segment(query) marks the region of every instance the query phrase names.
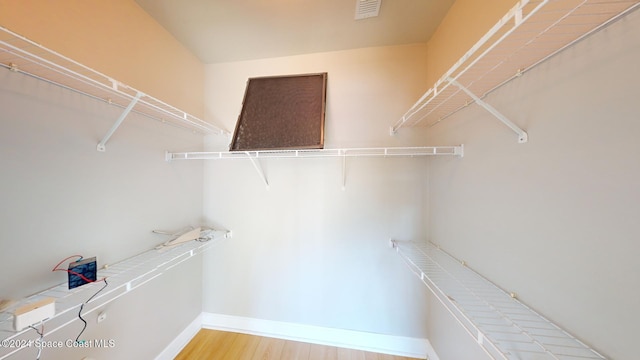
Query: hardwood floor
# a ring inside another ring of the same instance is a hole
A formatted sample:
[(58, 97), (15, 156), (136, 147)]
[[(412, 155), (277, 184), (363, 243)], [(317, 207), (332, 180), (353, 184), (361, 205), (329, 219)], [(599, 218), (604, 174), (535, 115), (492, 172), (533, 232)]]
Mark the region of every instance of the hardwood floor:
[(300, 342), (236, 333), (202, 329), (174, 360), (313, 360), (409, 360), (410, 358), (368, 352)]

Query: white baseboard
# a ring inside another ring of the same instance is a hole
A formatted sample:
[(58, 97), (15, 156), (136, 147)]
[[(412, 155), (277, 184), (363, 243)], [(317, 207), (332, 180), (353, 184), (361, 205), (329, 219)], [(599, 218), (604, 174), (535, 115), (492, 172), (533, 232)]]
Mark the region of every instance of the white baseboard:
[(193, 338), (199, 331), (202, 327), (202, 320), (203, 314), (200, 314), (157, 356), (154, 360), (173, 360), (180, 352)]
[(427, 339), (396, 336), (330, 328), (275, 321), (209, 313), (202, 313), (202, 328), (236, 332), (303, 342), (340, 347), (401, 356), (435, 360), (439, 359)]

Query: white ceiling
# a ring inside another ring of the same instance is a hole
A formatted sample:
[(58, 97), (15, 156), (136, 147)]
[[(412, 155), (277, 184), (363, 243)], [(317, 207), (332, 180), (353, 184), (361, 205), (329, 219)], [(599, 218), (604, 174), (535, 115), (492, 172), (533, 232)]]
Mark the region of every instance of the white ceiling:
[(455, 0), (382, 0), (379, 16), (355, 21), (356, 0), (135, 0), (139, 5), (205, 63), (214, 63), (247, 60), (370, 47), (426, 42)]

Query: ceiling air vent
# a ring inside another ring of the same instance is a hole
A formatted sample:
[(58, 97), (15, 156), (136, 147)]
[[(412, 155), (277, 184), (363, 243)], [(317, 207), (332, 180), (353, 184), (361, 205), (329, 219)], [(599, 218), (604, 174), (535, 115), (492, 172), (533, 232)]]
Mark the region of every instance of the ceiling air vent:
[(375, 17), (379, 15), (380, 6), (381, 4), (381, 0), (356, 0), (356, 7), (355, 20), (366, 19), (366, 18)]

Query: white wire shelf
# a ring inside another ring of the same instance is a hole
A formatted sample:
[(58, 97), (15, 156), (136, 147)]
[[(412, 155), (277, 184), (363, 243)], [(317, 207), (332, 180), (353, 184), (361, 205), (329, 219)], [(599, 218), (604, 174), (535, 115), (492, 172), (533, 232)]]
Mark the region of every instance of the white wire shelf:
[(187, 113), (88, 67), (0, 26), (0, 66), (12, 71), (22, 73), (90, 97), (104, 101), (124, 109), (133, 104), (131, 111), (174, 126), (205, 134), (211, 133), (228, 134), (227, 131)]
[(259, 160), (263, 158), (320, 158), (337, 157), (342, 158), (342, 189), (346, 189), (346, 159), (358, 157), (405, 157), (428, 156), (452, 156), (463, 157), (464, 153), (464, 145), (457, 146), (419, 147), (366, 148), (334, 149), (277, 150), (249, 151), (195, 152), (188, 152), (176, 153), (166, 152), (165, 157), (166, 161), (181, 160), (211, 160), (234, 159), (249, 159), (268, 190), (270, 186), (269, 182), (263, 170)]
[(402, 156), (406, 157), (419, 156), (433, 156), (450, 155), (462, 157), (464, 153), (463, 145), (456, 146), (416, 147), (363, 148), (335, 149), (316, 149), (294, 150), (280, 150), (246, 151), (198, 152), (166, 152), (166, 161), (179, 160), (206, 160), (229, 159), (248, 159), (271, 158), (302, 158), (325, 157), (393, 157)]
[[(194, 256), (207, 250), (227, 237), (228, 231), (216, 231), (214, 238), (206, 242), (192, 241), (158, 250), (154, 249), (99, 270), (97, 275), (98, 279), (107, 278), (108, 285), (94, 298), (85, 305), (82, 312), (84, 316), (94, 311), (160, 276), (165, 272), (181, 263), (190, 259)], [(0, 341), (11, 340), (36, 340), (39, 336), (30, 328), (20, 331), (13, 330), (13, 313), (18, 307), (48, 298), (55, 298), (55, 316), (44, 321), (45, 337), (78, 320), (78, 313), (81, 305), (85, 302), (105, 284), (102, 280), (94, 283), (88, 284), (69, 290), (68, 284), (64, 283), (19, 301), (0, 313)], [(0, 350), (0, 360), (7, 358), (24, 348), (13, 348), (2, 346)]]
[(489, 93), (578, 41), (637, 8), (640, 2), (635, 0), (521, 0), (460, 59), (391, 127), (392, 134), (401, 128), (421, 125), (432, 126), (447, 118), (461, 109), (475, 102), (482, 106), (517, 133), (519, 142), (527, 142), (527, 136), (525, 132), (481, 100)]
[(424, 243), (392, 241), (393, 246), (409, 267), (422, 281), (453, 316), (456, 320), (478, 343), (491, 359), (525, 360), (535, 360), (558, 359), (566, 360), (605, 359), (604, 357), (556, 325), (517, 300), (514, 294), (507, 293), (432, 243)]

